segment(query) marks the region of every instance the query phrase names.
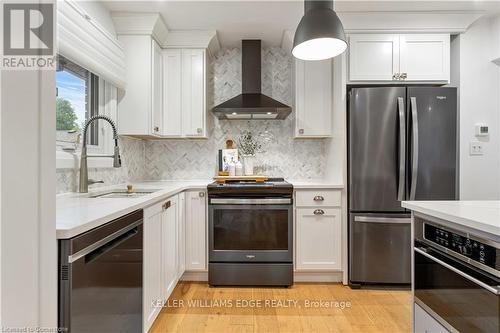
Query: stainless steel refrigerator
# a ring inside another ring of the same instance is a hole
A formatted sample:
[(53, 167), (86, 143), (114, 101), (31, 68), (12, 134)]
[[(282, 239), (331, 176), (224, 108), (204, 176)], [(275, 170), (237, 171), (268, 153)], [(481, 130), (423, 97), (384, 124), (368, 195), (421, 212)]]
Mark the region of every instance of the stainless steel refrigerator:
[(457, 88), (439, 87), (374, 87), (350, 88), (348, 96), (348, 131), (349, 223), (349, 279), (352, 286), (363, 284), (408, 284), (411, 280), (410, 263), (411, 259), (410, 213), (400, 206), (402, 200), (457, 200), (457, 121)]

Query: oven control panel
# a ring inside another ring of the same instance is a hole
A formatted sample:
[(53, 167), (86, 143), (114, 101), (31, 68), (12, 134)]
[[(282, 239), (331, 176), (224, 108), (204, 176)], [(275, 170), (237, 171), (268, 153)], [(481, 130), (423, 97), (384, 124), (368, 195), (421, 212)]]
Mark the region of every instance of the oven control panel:
[(448, 230), (426, 223), (424, 225), (424, 238), (429, 241), (439, 245), (469, 258), (480, 263), (495, 269), (499, 268), (496, 262), (497, 260), (497, 256), (500, 256), (500, 250), (494, 247), (452, 232)]

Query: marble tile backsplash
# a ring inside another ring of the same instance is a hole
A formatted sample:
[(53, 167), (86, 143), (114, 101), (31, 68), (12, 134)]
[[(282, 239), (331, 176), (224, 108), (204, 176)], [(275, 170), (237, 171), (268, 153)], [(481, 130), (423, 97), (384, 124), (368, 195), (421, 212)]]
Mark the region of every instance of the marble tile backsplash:
[[(255, 166), (258, 173), (273, 176), (281, 176), (298, 179), (322, 178), (326, 162), (324, 157), (326, 148), (323, 140), (319, 139), (298, 140), (293, 138), (294, 112), (285, 120), (272, 121), (256, 120), (252, 121), (240, 120), (218, 120), (209, 112), (208, 116), (213, 118), (213, 122), (208, 140), (168, 140), (148, 141), (145, 145), (146, 170), (145, 174), (147, 179), (161, 179), (212, 178), (216, 170), (217, 156), (218, 149), (224, 148), (226, 139), (235, 139), (244, 131), (248, 130), (266, 139), (263, 151), (256, 156)], [(293, 62), (290, 54), (277, 47), (271, 47), (262, 49), (262, 92), (290, 106), (293, 104), (292, 67)], [(219, 104), (241, 93), (241, 50), (237, 48), (220, 50), (211, 64), (211, 72), (213, 76), (214, 104)]]
[[(326, 162), (325, 157), (326, 147), (323, 139), (293, 139), (294, 111), (286, 120), (276, 121), (217, 120), (209, 110), (207, 115), (210, 119), (209, 138), (201, 140), (185, 140), (175, 139), (147, 141), (125, 138), (121, 138), (123, 167), (118, 169), (89, 169), (89, 178), (105, 180), (107, 185), (142, 179), (153, 180), (198, 179), (213, 177), (216, 171), (218, 149), (224, 148), (226, 139), (235, 139), (244, 131), (248, 130), (264, 139), (263, 151), (257, 154), (255, 164), (257, 173), (276, 177), (281, 176), (297, 179), (306, 179), (321, 178), (324, 174)], [(293, 62), (291, 55), (276, 46), (262, 49), (262, 92), (288, 105), (293, 106), (292, 66)], [(214, 92), (213, 100), (214, 106), (241, 93), (241, 50), (237, 48), (221, 49), (210, 64), (209, 72), (213, 86), (210, 90)], [(57, 193), (75, 191), (78, 183), (78, 170), (57, 170)]]
[[(140, 180), (144, 180), (144, 150), (145, 145), (143, 140), (121, 137), (120, 136), (119, 143), (122, 160), (122, 167), (118, 168), (88, 168), (89, 179), (99, 180), (103, 180), (105, 184), (95, 184), (90, 186), (89, 189), (123, 183), (129, 181)], [(57, 193), (76, 192), (78, 187), (79, 175), (79, 170), (71, 169), (56, 169), (56, 178), (57, 182), (56, 187)]]

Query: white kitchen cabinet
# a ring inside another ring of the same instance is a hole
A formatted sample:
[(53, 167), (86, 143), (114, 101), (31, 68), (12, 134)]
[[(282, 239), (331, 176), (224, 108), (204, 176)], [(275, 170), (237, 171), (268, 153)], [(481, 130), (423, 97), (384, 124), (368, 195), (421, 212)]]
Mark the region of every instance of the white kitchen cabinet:
[(332, 133), (333, 99), (333, 63), (331, 59), (319, 61), (304, 61), (295, 59), (295, 108), (296, 112), (295, 123), (295, 137), (301, 138), (314, 137), (330, 137)]
[(206, 50), (202, 49), (167, 49), (163, 51), (164, 61), (164, 122), (162, 135), (166, 137), (207, 137), (206, 92)]
[(179, 258), (178, 229), (178, 200), (177, 195), (164, 200), (162, 207), (163, 208), (162, 217), (162, 228), (161, 233), (162, 251), (162, 299), (167, 300), (175, 287), (178, 280), (178, 262)]
[(205, 87), (205, 50), (195, 49), (182, 49), (182, 56), (182, 135), (189, 137), (201, 137), (206, 136), (206, 128), (205, 124), (206, 114)]
[(338, 208), (297, 208), (296, 213), (296, 270), (337, 270), (341, 269), (341, 210)]
[(143, 238), (143, 319), (144, 332), (147, 332), (161, 310), (161, 306), (155, 306), (152, 304), (163, 299), (162, 270), (162, 218), (163, 212), (162, 203), (144, 209)]
[(178, 265), (177, 269), (178, 273), (178, 279), (180, 279), (185, 271), (186, 264), (186, 259), (185, 255), (186, 251), (185, 233), (185, 192), (178, 193), (178, 206), (177, 233), (178, 239), (177, 237), (178, 247)]
[(449, 82), (450, 76), (450, 34), (354, 34), (349, 37), (349, 80), (353, 82), (357, 81), (406, 82)]
[(399, 36), (391, 34), (365, 34), (361, 35), (351, 35), (349, 38), (349, 77), (351, 81), (392, 81), (395, 73), (399, 72)]
[(208, 249), (207, 245), (206, 222), (206, 191), (189, 191), (185, 192), (186, 198), (185, 224), (186, 228), (186, 271), (207, 271), (207, 253)]
[(341, 191), (336, 189), (300, 189), (295, 191), (295, 268), (297, 272), (326, 271), (337, 271), (342, 269), (342, 240)]
[(181, 87), (181, 49), (167, 49), (163, 51), (164, 75), (164, 107), (163, 130), (162, 134), (166, 136), (181, 136), (182, 132), (182, 128)]
[(162, 131), (163, 94), (162, 82), (163, 78), (162, 63), (162, 53), (160, 47), (152, 37), (143, 35), (119, 35), (118, 37), (124, 49), (126, 57), (126, 68), (127, 86), (123, 96), (119, 99), (117, 117), (118, 128), (119, 134), (140, 137), (159, 137)]
[(407, 75), (406, 81), (448, 81), (450, 77), (450, 36), (447, 34), (406, 34), (400, 36), (400, 67), (399, 72)]
[(450, 332), (445, 328), (441, 324), (418, 305), (414, 302), (414, 328), (413, 332), (418, 333), (443, 333)]

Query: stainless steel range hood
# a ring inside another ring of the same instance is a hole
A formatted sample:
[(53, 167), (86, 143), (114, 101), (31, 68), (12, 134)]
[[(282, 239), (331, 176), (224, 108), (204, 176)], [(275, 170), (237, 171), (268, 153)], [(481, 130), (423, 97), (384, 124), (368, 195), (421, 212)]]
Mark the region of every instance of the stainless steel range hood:
[(245, 119), (249, 120), (254, 119), (284, 119), (292, 112), (290, 107), (261, 93), (261, 40), (242, 40), (242, 94), (241, 94), (214, 107), (211, 111), (220, 119)]

